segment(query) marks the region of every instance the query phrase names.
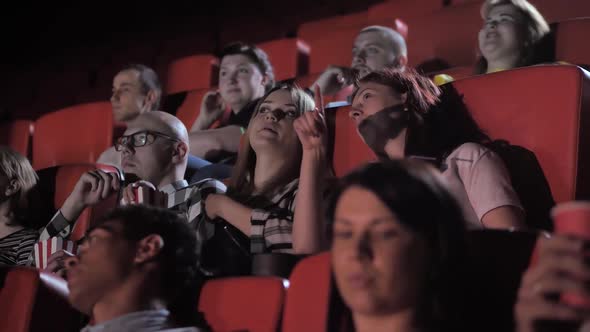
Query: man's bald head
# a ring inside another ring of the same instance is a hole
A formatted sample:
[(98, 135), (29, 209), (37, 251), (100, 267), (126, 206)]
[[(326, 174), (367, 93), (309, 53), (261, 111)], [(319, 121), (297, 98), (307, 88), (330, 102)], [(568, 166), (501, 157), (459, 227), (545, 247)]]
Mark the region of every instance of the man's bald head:
[(162, 133), (186, 143), (188, 145), (189, 140), (187, 130), (183, 123), (175, 116), (165, 112), (159, 111), (153, 111), (151, 112), (143, 113), (133, 120), (128, 124), (128, 129), (135, 129), (156, 131)]
[(371, 32), (375, 32), (380, 34), (384, 38), (390, 41), (393, 52), (399, 55), (407, 56), (407, 47), (406, 42), (403, 36), (396, 31), (391, 28), (377, 25), (372, 25), (374, 26), (369, 26), (362, 29), (359, 34)]
[(164, 185), (172, 183), (183, 179), (187, 166), (189, 151), (189, 142), (187, 130), (183, 123), (173, 115), (159, 111), (152, 111), (140, 115), (128, 123), (127, 129), (125, 133), (125, 137), (138, 137), (138, 144), (134, 138), (122, 148), (122, 166), (125, 173), (131, 173), (142, 179), (150, 182), (159, 188)]
[(407, 48), (405, 40), (398, 32), (388, 27), (375, 25), (366, 27), (361, 30), (355, 40), (353, 47), (353, 58), (352, 67), (358, 70), (361, 77), (366, 76), (369, 72), (378, 71), (387, 68), (403, 68), (407, 63)]

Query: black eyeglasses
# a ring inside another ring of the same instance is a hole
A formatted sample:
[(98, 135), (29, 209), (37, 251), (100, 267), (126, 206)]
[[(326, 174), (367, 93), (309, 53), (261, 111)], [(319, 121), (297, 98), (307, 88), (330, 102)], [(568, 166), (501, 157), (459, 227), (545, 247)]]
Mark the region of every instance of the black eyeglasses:
[(116, 151), (122, 151), (126, 147), (134, 147), (132, 148), (140, 147), (151, 144), (155, 141), (157, 137), (160, 137), (171, 141), (178, 142), (179, 140), (170, 136), (154, 131), (145, 130), (130, 135), (124, 136), (119, 137), (116, 142), (115, 147)]

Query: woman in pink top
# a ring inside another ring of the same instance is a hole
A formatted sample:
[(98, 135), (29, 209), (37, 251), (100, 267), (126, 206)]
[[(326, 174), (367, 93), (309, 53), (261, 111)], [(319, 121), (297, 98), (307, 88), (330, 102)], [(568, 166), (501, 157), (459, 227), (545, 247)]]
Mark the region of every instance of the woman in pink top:
[(414, 70), (408, 69), (401, 71), (388, 69), (371, 73), (360, 80), (354, 94), (350, 115), (356, 123), (358, 133), (372, 150), (382, 159), (417, 158), (434, 162), (440, 169), (448, 187), (460, 204), (469, 228), (517, 228), (524, 227), (524, 214), (517, 195), (511, 185), (509, 174), (500, 157), (483, 145), (490, 142), (489, 137), (482, 132), (465, 107), (460, 98), (450, 93), (441, 95), (441, 90), (429, 79), (418, 74)]

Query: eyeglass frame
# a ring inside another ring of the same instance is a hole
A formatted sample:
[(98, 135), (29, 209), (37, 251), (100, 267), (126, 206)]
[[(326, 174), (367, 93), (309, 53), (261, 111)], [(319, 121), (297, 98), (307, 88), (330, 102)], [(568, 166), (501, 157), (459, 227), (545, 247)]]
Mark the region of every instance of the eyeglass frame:
[[(114, 147), (117, 152), (123, 151), (124, 147), (130, 148), (129, 147), (135, 148), (153, 144), (156, 140), (157, 136), (174, 142), (180, 142), (180, 140), (176, 138), (170, 136), (156, 131), (146, 130), (142, 130), (135, 133), (128, 135), (120, 136), (116, 141)], [(143, 134), (146, 133), (146, 140), (144, 144), (137, 146), (129, 143), (134, 141), (133, 139), (129, 140), (128, 143), (119, 143), (122, 139), (132, 137), (138, 134)], [(154, 140), (148, 144), (147, 134), (154, 136)]]

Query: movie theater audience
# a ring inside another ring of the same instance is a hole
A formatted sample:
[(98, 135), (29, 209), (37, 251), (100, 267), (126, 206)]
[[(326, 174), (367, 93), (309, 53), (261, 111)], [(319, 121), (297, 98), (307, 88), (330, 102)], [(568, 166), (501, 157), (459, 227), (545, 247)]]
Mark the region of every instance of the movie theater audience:
[(353, 95), (353, 102), (350, 116), (356, 124), (358, 133), (369, 147), (382, 159), (414, 158), (429, 160), (437, 165), (451, 191), (461, 206), (469, 228), (515, 228), (524, 227), (524, 214), (517, 195), (511, 186), (510, 179), (503, 161), (492, 151), (483, 145), (490, 141), (460, 102), (450, 94), (441, 96), (441, 90), (430, 80), (409, 69), (403, 71), (390, 69), (386, 69), (378, 72), (373, 72), (361, 79)]
[(461, 281), (465, 250), (465, 225), (460, 208), (447, 190), (438, 172), (427, 164), (417, 161), (402, 160), (368, 164), (354, 171), (343, 178), (329, 204), (328, 217), (331, 223), (331, 259), (333, 275), (338, 295), (330, 310), (335, 310), (333, 326), (328, 327), (332, 331), (400, 331), (460, 331)]
[(0, 266), (26, 265), (30, 254), (39, 236), (38, 230), (34, 228), (33, 215), (34, 211), (30, 204), (29, 192), (34, 188), (38, 181), (38, 177), (27, 158), (7, 147), (0, 147)]

